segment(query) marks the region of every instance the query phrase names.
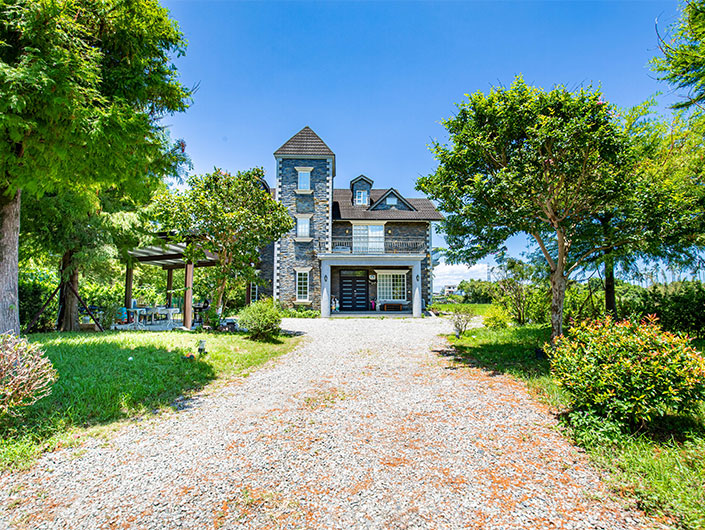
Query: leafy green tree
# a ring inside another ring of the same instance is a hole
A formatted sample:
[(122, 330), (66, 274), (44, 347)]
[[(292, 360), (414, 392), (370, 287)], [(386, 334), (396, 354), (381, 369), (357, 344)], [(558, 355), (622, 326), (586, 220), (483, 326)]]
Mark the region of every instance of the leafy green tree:
[[(158, 122), (163, 114), (185, 110), (191, 93), (179, 83), (170, 56), (182, 54), (186, 43), (176, 25), (156, 0), (5, 0), (0, 5), (0, 182), (0, 275), (4, 279), (0, 297), (0, 331), (19, 331), (17, 290), (20, 195), (40, 197), (45, 194), (75, 190), (82, 196), (114, 185), (138, 182), (144, 174), (162, 175), (164, 154), (170, 147)], [(56, 228), (60, 231), (62, 219), (55, 219)]]
[(493, 284), (491, 282), (474, 279), (469, 280), (462, 280), (458, 285), (457, 289), (463, 292), (463, 300), (465, 303), (484, 304), (492, 303)]
[(632, 156), (637, 163), (623, 177), (629, 184), (620, 201), (613, 201), (576, 227), (582, 235), (574, 243), (575, 251), (586, 252), (598, 241), (603, 250), (594, 255), (587, 261), (603, 265), (605, 281), (605, 310), (616, 316), (615, 266), (619, 265), (626, 269), (637, 269), (640, 261), (664, 261), (670, 263), (693, 266), (700, 261), (699, 252), (703, 243), (705, 192), (703, 184), (705, 121), (697, 116), (686, 119), (678, 114), (669, 122), (653, 118), (650, 113), (651, 101), (628, 111), (623, 121), (624, 130), (629, 136)]
[(187, 180), (188, 188), (183, 191), (168, 191), (156, 197), (153, 207), (153, 213), (161, 228), (173, 234), (172, 240), (187, 244), (186, 255), (195, 262), (206, 257), (206, 252), (216, 254), (219, 264), (218, 268), (217, 289), (215, 294), (216, 308), (221, 309), (227, 280), (236, 277), (245, 282), (256, 280), (255, 267), (259, 260), (260, 249), (279, 238), (294, 226), (293, 221), (285, 207), (273, 199), (265, 182), (263, 169), (258, 168), (232, 174), (216, 169), (212, 173), (191, 176)]
[(603, 250), (599, 243), (581, 254), (572, 253), (572, 245), (579, 234), (576, 227), (610, 204), (620, 201), (627, 191), (623, 175), (630, 167), (628, 139), (618, 121), (613, 108), (603, 100), (599, 91), (584, 88), (572, 93), (562, 86), (549, 91), (528, 86), (519, 76), (510, 88), (493, 88), (488, 95), (476, 92), (460, 105), (457, 115), (443, 122), (450, 136), (451, 146), (434, 143), (433, 150), (440, 164), (435, 173), (418, 179), (417, 187), (436, 200), (448, 217), (440, 224), (449, 245), (448, 258), (454, 261), (473, 262), (503, 249), (508, 237), (522, 232), (530, 235), (539, 247), (550, 269), (552, 301), (551, 308), (552, 339), (562, 334), (562, 314), (567, 279), (590, 256)]
[(684, 101), (674, 105), (675, 108), (688, 108), (701, 105), (705, 100), (705, 0), (688, 0), (684, 5), (679, 21), (672, 29), (673, 33), (669, 40), (659, 37), (662, 56), (653, 60), (654, 69), (661, 75), (661, 79), (679, 89), (686, 89), (688, 93)]

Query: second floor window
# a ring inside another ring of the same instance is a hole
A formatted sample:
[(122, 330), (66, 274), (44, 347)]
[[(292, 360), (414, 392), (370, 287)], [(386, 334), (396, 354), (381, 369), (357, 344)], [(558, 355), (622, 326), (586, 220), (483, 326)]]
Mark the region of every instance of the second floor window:
[(355, 200), (355, 204), (358, 205), (367, 205), (368, 203), (368, 191), (366, 190), (356, 190)]
[(310, 190), (310, 171), (298, 171), (298, 182), (297, 189), (302, 190)]
[(303, 238), (310, 237), (310, 218), (297, 218), (296, 229), (296, 233), (297, 237), (301, 237)]
[(353, 252), (360, 253), (379, 253), (384, 252), (385, 247), (384, 232), (384, 225), (356, 225), (353, 225)]

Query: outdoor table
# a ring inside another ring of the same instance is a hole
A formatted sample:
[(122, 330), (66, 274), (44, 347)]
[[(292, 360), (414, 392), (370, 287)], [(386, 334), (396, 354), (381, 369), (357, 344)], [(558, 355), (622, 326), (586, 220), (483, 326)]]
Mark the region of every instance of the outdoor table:
[(141, 308), (135, 307), (137, 308), (127, 308), (127, 312), (133, 314), (133, 329), (144, 329), (144, 325), (140, 321), (140, 316), (144, 316), (146, 321), (147, 308)]
[(173, 318), (174, 315), (179, 313), (181, 309), (174, 307), (156, 307), (156, 313), (166, 315), (167, 319), (167, 328), (172, 329), (176, 326), (175, 322)]

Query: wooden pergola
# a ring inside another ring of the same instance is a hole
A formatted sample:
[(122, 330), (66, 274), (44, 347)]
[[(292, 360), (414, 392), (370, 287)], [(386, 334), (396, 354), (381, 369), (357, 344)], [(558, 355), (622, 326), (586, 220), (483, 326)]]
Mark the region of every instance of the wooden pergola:
[[(163, 245), (148, 246), (129, 251), (129, 255), (137, 262), (160, 267), (167, 272), (167, 287), (166, 300), (167, 306), (171, 307), (172, 301), (173, 279), (173, 270), (180, 269), (185, 269), (185, 285), (183, 313), (183, 326), (191, 330), (192, 323), (193, 297), (193, 286), (194, 268), (214, 266), (218, 264), (218, 256), (205, 251), (205, 259), (194, 263), (188, 260), (185, 256), (186, 244), (167, 243)], [(133, 270), (132, 264), (128, 264), (126, 269), (125, 286), (125, 308), (131, 307), (132, 296)]]

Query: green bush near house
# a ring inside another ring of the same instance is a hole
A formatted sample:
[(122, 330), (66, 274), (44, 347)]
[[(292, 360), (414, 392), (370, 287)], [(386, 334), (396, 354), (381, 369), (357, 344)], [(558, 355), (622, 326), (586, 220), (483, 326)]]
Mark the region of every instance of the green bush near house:
[(241, 310), (238, 316), (240, 326), (246, 328), (251, 338), (255, 340), (265, 340), (270, 339), (279, 333), (281, 324), (282, 316), (276, 304), (270, 299), (264, 299), (255, 302), (247, 306)]
[[(557, 410), (568, 435), (579, 445), (586, 449), (591, 460), (608, 472), (610, 486), (621, 496), (630, 496), (636, 499), (640, 508), (649, 514), (674, 520), (678, 528), (689, 530), (702, 530), (705, 526), (705, 402), (695, 403), (693, 411), (656, 417), (635, 429), (590, 411), (570, 409), (570, 396), (550, 371), (550, 362), (541, 352), (540, 346), (548, 340), (551, 331), (545, 326), (527, 325), (495, 330), (484, 328), (470, 330), (459, 339), (449, 336), (456, 355), (456, 361), (496, 373), (504, 373), (524, 381), (531, 393)], [(705, 340), (690, 343), (701, 352), (705, 349)]]
[(485, 315), (483, 320), (484, 324), (487, 328), (495, 330), (507, 328), (511, 324), (512, 320), (510, 315), (504, 307), (500, 305), (492, 305)]
[(615, 321), (608, 317), (602, 320), (577, 324), (568, 331), (568, 335), (559, 337), (554, 348), (550, 350), (551, 369), (561, 386), (566, 390), (571, 408), (595, 413), (599, 416), (634, 425), (642, 425), (656, 417), (672, 414), (685, 414), (693, 412), (705, 397), (705, 359), (690, 343), (689, 338), (662, 331), (654, 319), (639, 321)]

